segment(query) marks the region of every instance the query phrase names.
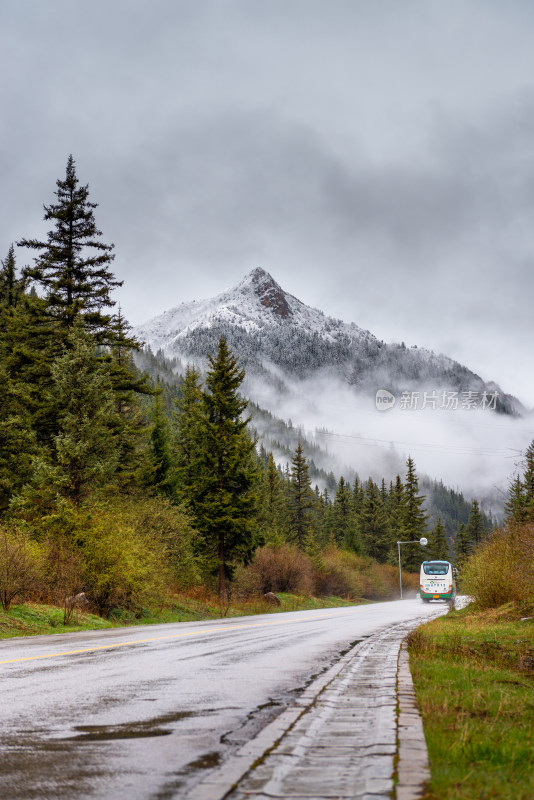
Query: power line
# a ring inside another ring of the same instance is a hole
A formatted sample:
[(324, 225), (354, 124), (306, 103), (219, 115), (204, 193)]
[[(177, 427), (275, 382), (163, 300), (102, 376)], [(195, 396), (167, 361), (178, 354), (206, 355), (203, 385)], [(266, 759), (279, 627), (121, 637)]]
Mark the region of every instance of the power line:
[(394, 446), (409, 448), (415, 452), (438, 452), (442, 454), (505, 458), (516, 458), (522, 455), (522, 451), (511, 448), (476, 448), (463, 445), (451, 445), (435, 443), (429, 443), (382, 439), (374, 437), (366, 437), (354, 434), (343, 434), (332, 431), (307, 431), (301, 428), (295, 430), (301, 430), (307, 437), (318, 438), (329, 438), (341, 444), (352, 444), (356, 443), (361, 446), (367, 446), (385, 448)]

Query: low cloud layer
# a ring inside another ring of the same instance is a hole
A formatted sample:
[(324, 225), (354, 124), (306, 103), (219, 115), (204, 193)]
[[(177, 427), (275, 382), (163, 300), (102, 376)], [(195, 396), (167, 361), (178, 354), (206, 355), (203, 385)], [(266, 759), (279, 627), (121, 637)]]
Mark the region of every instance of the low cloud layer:
[(0, 92), (3, 115), (0, 161), (4, 206), (0, 221), (0, 250), (22, 236), (43, 235), (42, 204), (52, 202), (56, 178), (62, 177), (68, 153), (74, 153), (81, 182), (88, 182), (105, 240), (116, 242), (116, 272), (126, 283), (117, 295), (129, 320), (137, 324), (184, 300), (213, 295), (236, 282), (254, 266), (264, 266), (284, 288), (327, 313), (356, 323), (387, 340), (403, 340), (445, 352), (534, 406), (534, 383), (531, 354), (534, 241), (534, 52), (531, 45), (534, 9), (523, 2), (415, 2), (410, 4), (312, 0), (204, 3), (132, 0), (95, 1), (85, 8), (64, 0), (35, 4), (6, 0), (0, 37), (3, 80)]
[(329, 376), (301, 382), (287, 383), (290, 391), (284, 395), (273, 392), (266, 383), (250, 382), (249, 386), (254, 400), (285, 420), (298, 421), (306, 438), (318, 445), (337, 461), (337, 471), (344, 471), (348, 478), (354, 470), (363, 481), (368, 478), (394, 480), (397, 473), (404, 475), (407, 456), (413, 456), (420, 475), (426, 475), (462, 492), (469, 497), (486, 500), (486, 509), (500, 512), (512, 478), (524, 470), (523, 455), (526, 444), (534, 438), (534, 419), (498, 415), (489, 410), (440, 410), (439, 405), (436, 409), (414, 410), (402, 409), (399, 397), (395, 409), (379, 412), (371, 398), (355, 395), (353, 388)]

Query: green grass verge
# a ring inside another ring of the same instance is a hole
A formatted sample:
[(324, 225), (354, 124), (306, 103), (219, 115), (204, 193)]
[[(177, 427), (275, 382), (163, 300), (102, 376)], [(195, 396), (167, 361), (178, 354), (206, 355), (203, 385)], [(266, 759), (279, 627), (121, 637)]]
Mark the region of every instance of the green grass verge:
[(425, 800), (488, 800), (495, 797), (504, 800), (533, 800), (534, 789), (534, 619), (520, 621), (518, 617), (534, 614), (534, 608), (520, 611), (510, 604), (497, 610), (477, 612), (467, 608), (423, 625), (410, 635), (410, 663), (427, 742), (432, 776)]
[(355, 601), (351, 601), (337, 597), (316, 598), (280, 593), (281, 607), (268, 606), (263, 600), (234, 603), (227, 607), (221, 607), (214, 598), (208, 595), (190, 596), (178, 596), (164, 609), (144, 609), (141, 615), (135, 616), (131, 613), (117, 609), (107, 620), (96, 615), (77, 612), (69, 625), (63, 626), (63, 609), (49, 605), (30, 603), (12, 606), (9, 612), (0, 610), (0, 639), (15, 637), (111, 628), (130, 625), (156, 624), (251, 615), (255, 614), (326, 608), (355, 605)]

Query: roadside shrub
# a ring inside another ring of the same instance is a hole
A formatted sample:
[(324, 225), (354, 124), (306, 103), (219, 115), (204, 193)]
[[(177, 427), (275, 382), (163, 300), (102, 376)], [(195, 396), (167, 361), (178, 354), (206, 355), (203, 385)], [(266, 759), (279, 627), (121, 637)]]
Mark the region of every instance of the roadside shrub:
[(0, 603), (4, 611), (8, 611), (15, 599), (23, 600), (35, 590), (41, 576), (41, 554), (39, 546), (33, 541), (25, 530), (12, 525), (0, 525)]
[(68, 600), (81, 592), (84, 584), (83, 558), (80, 552), (74, 548), (71, 542), (59, 539), (49, 538), (43, 545), (43, 587), (40, 595), (46, 595), (46, 600), (63, 607), (63, 625), (69, 624), (76, 608)]
[(200, 541), (199, 535), (193, 527), (192, 519), (183, 505), (174, 505), (167, 499), (162, 497), (146, 498), (135, 498), (125, 506), (125, 512), (139, 535), (148, 537), (162, 544), (170, 570), (171, 580), (175, 589), (180, 591), (197, 585), (201, 582), (203, 562), (195, 553)]
[[(349, 551), (330, 546), (324, 552), (316, 554), (313, 558), (294, 547), (285, 544), (277, 547), (267, 546), (258, 549), (251, 564), (237, 568), (232, 589), (237, 597), (249, 597), (271, 592), (287, 592), (310, 596), (314, 594), (320, 596), (334, 595), (356, 600), (362, 598), (374, 600), (396, 598), (399, 592), (398, 571), (394, 566), (380, 564)], [(405, 590), (416, 592), (418, 587), (418, 576), (403, 572), (403, 586)]]
[(237, 567), (234, 583), (234, 591), (239, 596), (248, 596), (273, 592), (290, 592), (303, 595), (312, 595), (314, 588), (314, 571), (311, 559), (304, 553), (296, 548), (289, 545), (277, 547), (265, 546), (257, 550), (251, 563), (245, 567)]
[(80, 506), (59, 497), (45, 515), (28, 521), (33, 536), (42, 546), (44, 565), (40, 596), (67, 608), (65, 599), (84, 590), (98, 614), (108, 615), (111, 609), (122, 609), (138, 614), (146, 606), (164, 604), (170, 591), (195, 585), (200, 579), (198, 562), (193, 551), (197, 536), (184, 509), (173, 505), (165, 498), (140, 496), (98, 498)]
[(317, 593), (321, 595), (334, 595), (356, 599), (364, 596), (367, 585), (364, 573), (366, 566), (365, 559), (351, 552), (340, 550), (334, 547), (329, 547), (322, 555), (321, 566), (316, 575)]
[(163, 543), (151, 534), (141, 534), (127, 517), (115, 509), (107, 512), (100, 507), (98, 514), (91, 518), (85, 527), (77, 531), (78, 543), (82, 554), (84, 579), (91, 601), (101, 615), (107, 616), (112, 609), (117, 608), (139, 611), (143, 606), (163, 602), (170, 582), (170, 570)]
[[(322, 567), (317, 576), (317, 589), (319, 594), (331, 594), (353, 598), (363, 598), (373, 600), (382, 600), (396, 598), (399, 592), (399, 580), (397, 567), (385, 564), (380, 564), (370, 559), (359, 556), (351, 552), (332, 547), (327, 549), (322, 555)], [(404, 590), (416, 592), (418, 587), (418, 576), (403, 572), (403, 584)]]
[[(399, 595), (399, 573), (397, 567), (387, 564), (381, 564), (373, 563), (370, 568), (369, 575), (369, 587), (367, 597), (370, 599), (396, 599)], [(402, 572), (403, 593), (408, 596), (412, 591), (414, 597), (419, 588), (419, 578), (418, 574)]]
[(462, 591), (472, 596), (480, 608), (495, 608), (509, 602), (530, 603), (534, 601), (534, 524), (520, 525), (495, 531), (487, 541), (478, 546), (462, 568), (461, 579)]

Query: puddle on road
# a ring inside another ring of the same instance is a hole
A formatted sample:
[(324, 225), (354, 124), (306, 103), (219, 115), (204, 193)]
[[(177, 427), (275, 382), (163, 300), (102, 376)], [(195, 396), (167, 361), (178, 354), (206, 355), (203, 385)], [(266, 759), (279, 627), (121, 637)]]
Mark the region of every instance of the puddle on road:
[(339, 653), (340, 657), (342, 657), (348, 653), (351, 650), (358, 644), (362, 642), (365, 638), (369, 638), (367, 637), (362, 637), (350, 642), (346, 648)]
[(214, 768), (219, 766), (221, 762), (221, 754), (215, 750), (204, 754), (198, 758), (186, 764), (174, 773), (174, 777), (166, 782), (154, 795), (152, 800), (173, 800), (184, 795), (188, 779), (194, 778), (195, 773)]
[(180, 771), (183, 774), (189, 774), (196, 771), (213, 768), (219, 765), (221, 761), (221, 754), (216, 751), (212, 751), (205, 754), (199, 758), (186, 764)]
[(133, 725), (125, 725), (121, 726), (91, 726), (93, 729), (72, 737), (67, 737), (62, 741), (81, 742), (92, 742), (144, 738), (170, 735), (173, 730), (159, 728), (147, 729)]
[(169, 713), (147, 720), (107, 725), (83, 725), (75, 726), (74, 730), (79, 732), (75, 735), (62, 738), (61, 741), (78, 742), (92, 742), (144, 738), (170, 735), (174, 728), (164, 727), (188, 718), (213, 713), (213, 709), (203, 711), (182, 711)]

